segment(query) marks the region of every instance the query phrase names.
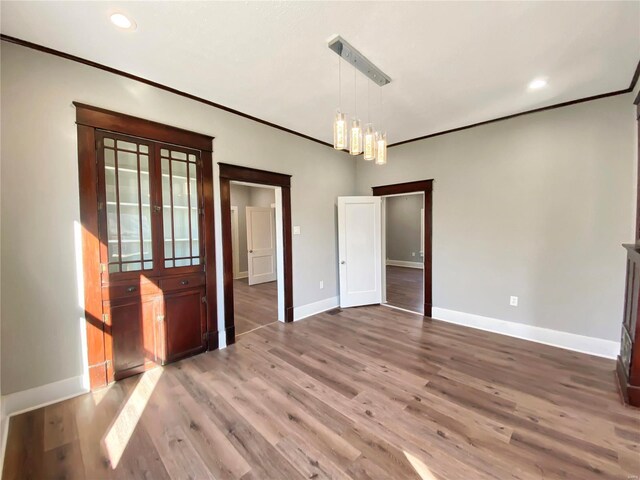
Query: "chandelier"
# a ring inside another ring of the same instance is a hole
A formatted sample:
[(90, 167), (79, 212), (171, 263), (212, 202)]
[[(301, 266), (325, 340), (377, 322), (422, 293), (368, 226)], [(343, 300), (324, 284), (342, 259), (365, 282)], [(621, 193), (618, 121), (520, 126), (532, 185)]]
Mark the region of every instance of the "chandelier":
[[(339, 55), (338, 68), (338, 77), (339, 89), (338, 108), (333, 123), (334, 148), (338, 150), (346, 150), (352, 155), (356, 156), (362, 154), (365, 161), (374, 161), (378, 165), (383, 165), (387, 163), (387, 139), (386, 132), (381, 128), (383, 121), (382, 87), (390, 83), (391, 79), (359, 52), (338, 35), (328, 43), (329, 48)], [(342, 63), (343, 59), (353, 65), (354, 79), (353, 113), (350, 123), (347, 115), (342, 108)], [(367, 79), (367, 122), (363, 131), (357, 108), (357, 70), (363, 73)], [(371, 120), (370, 88), (371, 82), (379, 87), (379, 110), (378, 129), (375, 128)]]

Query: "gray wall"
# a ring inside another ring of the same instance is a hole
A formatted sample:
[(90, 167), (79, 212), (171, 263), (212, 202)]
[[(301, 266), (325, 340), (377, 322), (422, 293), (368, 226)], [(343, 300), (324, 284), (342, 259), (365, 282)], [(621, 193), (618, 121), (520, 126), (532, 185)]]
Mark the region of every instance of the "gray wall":
[(269, 207), (275, 202), (275, 190), (272, 188), (265, 188), (242, 185), (231, 183), (230, 191), (231, 197), (231, 206), (238, 206), (238, 239), (239, 273), (247, 272), (248, 267), (246, 224), (246, 206)]
[(422, 249), (421, 238), (421, 210), (423, 206), (423, 194), (418, 195), (405, 195), (385, 198), (386, 248), (386, 258), (390, 260), (414, 262), (422, 263), (420, 253)]
[[(516, 118), (391, 148), (388, 152), (389, 164), (382, 168), (363, 162), (356, 163), (359, 194), (369, 194), (371, 186), (434, 178), (433, 205), (433, 284), (434, 306), (442, 308), (611, 340), (618, 340), (622, 315), (625, 263), (625, 253), (620, 244), (634, 240), (635, 165), (636, 138), (633, 99), (632, 95), (622, 95)], [(509, 306), (510, 295), (519, 296), (520, 307)]]
[(247, 246), (246, 229), (246, 206), (251, 205), (251, 189), (248, 187), (231, 183), (230, 192), (231, 206), (238, 206), (238, 245), (239, 267), (239, 273), (247, 272), (248, 268)]
[[(80, 286), (77, 237), (79, 218), (77, 151), (74, 100), (215, 136), (214, 161), (260, 168), (292, 175), (292, 222), (302, 227), (302, 234), (293, 238), (294, 307), (338, 296), (335, 197), (354, 194), (356, 164), (347, 154), (200, 103), (103, 71), (5, 42), (1, 42), (1, 159), (2, 278), (1, 292), (2, 340), (2, 393), (7, 394), (81, 375), (86, 364), (82, 340), (84, 321)], [(216, 198), (216, 222), (220, 222), (219, 197)], [(324, 280), (324, 290), (319, 288), (319, 280)]]
[(250, 187), (249, 188), (251, 196), (251, 202), (250, 206), (263, 207), (271, 207), (271, 205), (275, 203), (275, 190), (272, 188)]

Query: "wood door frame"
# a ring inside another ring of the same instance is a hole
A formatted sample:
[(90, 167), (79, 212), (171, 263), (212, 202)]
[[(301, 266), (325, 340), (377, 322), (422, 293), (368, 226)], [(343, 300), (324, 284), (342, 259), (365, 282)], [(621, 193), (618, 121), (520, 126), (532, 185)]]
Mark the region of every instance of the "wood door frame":
[(223, 163), (219, 163), (221, 210), (224, 304), (224, 317), (227, 346), (235, 343), (234, 303), (233, 284), (233, 265), (232, 248), (230, 182), (235, 181), (280, 187), (282, 192), (283, 244), (284, 274), (284, 319), (287, 323), (293, 321), (293, 284), (292, 251), (291, 202), (290, 186), (291, 182), (291, 175), (284, 174)]
[(414, 193), (419, 192), (424, 194), (424, 244), (423, 246), (424, 256), (423, 275), (424, 273), (423, 286), (424, 290), (423, 303), (423, 315), (427, 317), (432, 317), (432, 203), (433, 179), (372, 187), (373, 196), (383, 196)]
[(204, 233), (207, 316), (207, 350), (218, 349), (214, 230), (212, 149), (214, 137), (77, 102), (72, 102), (76, 109), (78, 149), (79, 194), (84, 284), (84, 301), (89, 379), (91, 390), (107, 385), (113, 378), (113, 354), (111, 338), (105, 331), (101, 290), (100, 251), (98, 212), (98, 178), (96, 148), (96, 129), (128, 135), (144, 139), (192, 148), (201, 151), (204, 207)]

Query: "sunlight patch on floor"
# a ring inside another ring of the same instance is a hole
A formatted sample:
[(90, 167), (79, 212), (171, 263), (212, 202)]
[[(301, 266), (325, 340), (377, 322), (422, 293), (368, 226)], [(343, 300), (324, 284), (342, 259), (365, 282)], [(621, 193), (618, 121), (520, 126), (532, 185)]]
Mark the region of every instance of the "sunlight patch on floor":
[(104, 449), (107, 456), (110, 460), (112, 468), (116, 468), (142, 415), (151, 396), (162, 374), (162, 368), (158, 367), (143, 374), (132, 392), (116, 416), (103, 438), (102, 443)]
[(405, 456), (422, 480), (437, 480), (437, 478), (432, 474), (430, 470), (421, 460), (409, 453), (403, 450)]

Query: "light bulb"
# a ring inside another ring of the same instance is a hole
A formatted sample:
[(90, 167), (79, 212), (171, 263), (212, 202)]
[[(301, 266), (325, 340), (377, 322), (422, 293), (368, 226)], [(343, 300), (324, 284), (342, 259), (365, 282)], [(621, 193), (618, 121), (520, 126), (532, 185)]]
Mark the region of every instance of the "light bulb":
[(383, 165), (387, 163), (387, 140), (386, 133), (382, 132), (378, 135), (377, 140), (376, 159), (375, 163), (378, 165)]
[(115, 13), (110, 16), (111, 22), (115, 25), (120, 28), (125, 29), (136, 30), (136, 23), (123, 14), (119, 13)]
[(371, 123), (367, 124), (364, 136), (364, 160), (369, 161), (374, 160), (376, 155), (376, 136), (375, 132)]
[(350, 138), (350, 155), (358, 155), (362, 153), (362, 131), (360, 121), (359, 119), (353, 119), (352, 124)]
[(346, 114), (342, 113), (338, 110), (335, 117), (334, 124), (334, 149), (339, 150), (343, 150), (348, 148), (348, 131)]

